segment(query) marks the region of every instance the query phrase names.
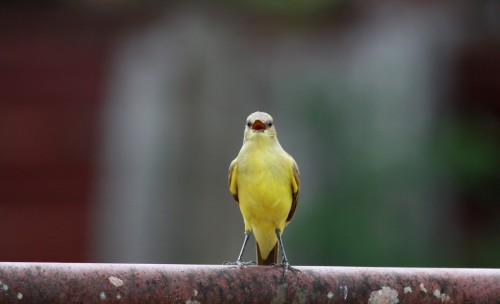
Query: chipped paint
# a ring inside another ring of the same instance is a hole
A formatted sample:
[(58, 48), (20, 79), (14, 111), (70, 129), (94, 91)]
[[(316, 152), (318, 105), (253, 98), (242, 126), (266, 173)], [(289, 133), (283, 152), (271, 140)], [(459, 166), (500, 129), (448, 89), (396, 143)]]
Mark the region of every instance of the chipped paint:
[(433, 293), (435, 297), (440, 298), (441, 294), (440, 290), (439, 289), (435, 289)]
[(106, 294), (103, 292), (100, 293), (100, 298), (102, 301), (106, 300)]
[(327, 295), (327, 298), (330, 299), (332, 298), (334, 294), (330, 291)]
[(116, 297), (118, 300), (121, 300), (121, 295), (119, 294), (117, 294)]
[(399, 302), (397, 290), (391, 288), (386, 286), (385, 286), (380, 289), (381, 290), (373, 291), (370, 295), (370, 299), (369, 297), (368, 303), (379, 304), (395, 304)]
[(421, 291), (425, 293), (427, 293), (427, 289), (425, 287), (423, 283), (422, 282), (419, 286)]
[(116, 277), (112, 276), (108, 278), (111, 284), (112, 284), (116, 287), (119, 287), (123, 285), (123, 280), (120, 279)]
[(409, 286), (405, 287), (404, 286), (404, 291), (405, 295), (407, 293), (412, 293), (413, 291), (411, 287)]
[(433, 293), (433, 295), (437, 298), (441, 300), (441, 302), (449, 302), (451, 300), (449, 296), (447, 294), (443, 293), (438, 289), (435, 289)]
[(23, 296), (21, 292), (20, 291), (17, 295), (17, 299), (20, 300), (24, 297)]
[(343, 292), (343, 299), (346, 300), (348, 295), (348, 289), (347, 285), (342, 285), (341, 287), (340, 285), (340, 290), (344, 291)]
[(193, 295), (195, 298), (198, 294), (198, 291), (196, 290), (197, 289), (193, 290)]

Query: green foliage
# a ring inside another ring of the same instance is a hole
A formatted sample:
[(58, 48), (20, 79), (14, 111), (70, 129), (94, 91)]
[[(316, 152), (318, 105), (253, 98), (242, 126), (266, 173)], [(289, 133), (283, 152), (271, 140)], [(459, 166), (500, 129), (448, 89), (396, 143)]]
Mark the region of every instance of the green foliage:
[[(351, 101), (340, 93), (333, 97), (331, 91), (317, 86), (294, 95), (303, 106), (294, 114), (306, 118), (317, 146), (308, 147), (315, 157), (326, 156), (330, 160), (313, 173), (320, 185), (314, 185), (319, 190), (310, 201), (301, 201), (294, 223), (287, 228), (285, 243), (290, 247), (289, 258), (296, 264), (428, 267), (498, 267), (498, 227), (498, 219), (494, 218), (499, 195), (494, 181), (498, 182), (499, 156), (496, 121), (480, 120), (459, 121), (437, 120), (436, 132), (431, 132), (416, 146), (423, 147), (416, 157), (402, 157), (396, 153), (384, 163), (370, 160), (370, 154), (362, 149), (369, 148), (368, 142), (370, 138), (364, 135), (362, 118), (357, 125), (345, 124), (345, 116), (353, 109), (347, 109), (346, 104)], [(490, 214), (482, 214), (484, 232), (462, 231), (458, 228), (464, 225), (458, 213), (461, 207), (459, 197), (465, 193), (473, 193), (473, 204)], [(471, 233), (472, 237), (468, 239), (463, 236)], [(376, 134), (381, 139), (385, 134)]]

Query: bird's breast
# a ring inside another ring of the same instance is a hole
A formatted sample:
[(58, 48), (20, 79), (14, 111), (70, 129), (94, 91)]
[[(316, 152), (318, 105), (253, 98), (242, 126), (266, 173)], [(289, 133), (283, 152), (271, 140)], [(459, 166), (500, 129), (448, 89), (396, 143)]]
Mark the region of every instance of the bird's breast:
[(257, 213), (259, 217), (266, 215), (272, 216), (276, 214), (287, 214), (290, 208), (292, 199), (291, 186), (291, 171), (289, 167), (289, 162), (285, 153), (280, 151), (260, 151), (253, 153), (247, 153), (238, 158), (238, 178), (237, 182), (240, 201), (240, 207), (246, 209), (246, 213)]

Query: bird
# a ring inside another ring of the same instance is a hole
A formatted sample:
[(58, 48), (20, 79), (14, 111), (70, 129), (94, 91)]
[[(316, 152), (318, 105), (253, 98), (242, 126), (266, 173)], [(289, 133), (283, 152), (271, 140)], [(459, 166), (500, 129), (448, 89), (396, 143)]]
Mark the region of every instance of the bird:
[[(257, 265), (278, 265), (284, 267), (284, 277), (289, 269), (299, 271), (290, 266), (284, 248), (282, 237), (283, 231), (293, 218), (297, 207), (300, 184), (300, 174), (296, 161), (283, 149), (278, 140), (273, 118), (267, 113), (258, 111), (249, 115), (246, 121), (243, 143), (238, 155), (230, 164), (228, 172), (229, 189), (240, 209), (244, 223), (244, 239), (243, 244), (235, 264), (242, 266), (256, 262), (242, 262), (242, 257), (250, 235), (254, 235), (256, 242)], [(279, 252), (281, 252), (281, 262), (277, 263)]]

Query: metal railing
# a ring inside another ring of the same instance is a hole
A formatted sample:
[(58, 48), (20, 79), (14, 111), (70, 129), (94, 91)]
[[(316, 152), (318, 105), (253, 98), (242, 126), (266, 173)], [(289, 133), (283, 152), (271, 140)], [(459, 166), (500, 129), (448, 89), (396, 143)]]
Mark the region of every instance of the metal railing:
[(0, 263), (0, 303), (192, 303), (380, 303), (500, 303), (500, 269), (449, 269), (427, 268), (374, 268), (352, 267), (314, 267), (306, 266), (296, 267), (300, 272), (289, 271), (283, 278), (283, 268), (272, 266), (247, 266), (240, 268), (236, 266), (196, 265), (109, 264), (34, 263)]

